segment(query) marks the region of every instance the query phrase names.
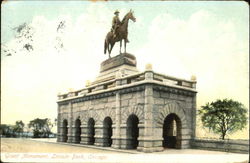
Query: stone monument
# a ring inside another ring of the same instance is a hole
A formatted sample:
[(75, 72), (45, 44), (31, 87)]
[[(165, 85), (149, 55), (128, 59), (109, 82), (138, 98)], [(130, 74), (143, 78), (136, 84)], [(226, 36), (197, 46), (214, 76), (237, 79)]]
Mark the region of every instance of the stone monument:
[(196, 115), (196, 79), (188, 80), (165, 75), (153, 71), (152, 65), (148, 64), (144, 72), (139, 72), (136, 67), (137, 63), (135, 56), (125, 52), (101, 62), (100, 72), (95, 81), (87, 83), (85, 88), (58, 95), (58, 133), (57, 142), (76, 143), (86, 145), (91, 145), (116, 148), (121, 149), (137, 149), (138, 151), (149, 152), (161, 151), (167, 148), (173, 148), (182, 149), (190, 147), (191, 140), (195, 137)]

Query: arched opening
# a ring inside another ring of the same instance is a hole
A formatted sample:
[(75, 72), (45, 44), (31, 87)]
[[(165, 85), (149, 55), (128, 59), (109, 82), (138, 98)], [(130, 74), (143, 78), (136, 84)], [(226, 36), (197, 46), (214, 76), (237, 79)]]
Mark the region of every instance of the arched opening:
[(139, 120), (137, 116), (133, 114), (129, 116), (127, 120), (127, 149), (136, 149), (138, 145), (139, 128), (138, 127)]
[(81, 128), (80, 125), (81, 127), (81, 123), (80, 119), (77, 119), (75, 122), (75, 143), (80, 143), (81, 139)]
[(110, 147), (112, 144), (112, 138), (111, 140), (112, 134), (112, 119), (110, 117), (106, 117), (103, 122), (103, 132), (104, 146)]
[(62, 132), (62, 142), (67, 142), (68, 138), (68, 123), (66, 119), (63, 121)]
[(90, 145), (94, 145), (95, 141), (95, 137), (94, 139), (95, 133), (95, 127), (94, 129), (95, 122), (93, 118), (90, 118), (88, 122), (88, 139), (89, 137), (88, 144)]
[(179, 117), (176, 114), (172, 113), (167, 116), (166, 117), (164, 121), (163, 130), (163, 147), (166, 148), (180, 148), (181, 142), (181, 121)]

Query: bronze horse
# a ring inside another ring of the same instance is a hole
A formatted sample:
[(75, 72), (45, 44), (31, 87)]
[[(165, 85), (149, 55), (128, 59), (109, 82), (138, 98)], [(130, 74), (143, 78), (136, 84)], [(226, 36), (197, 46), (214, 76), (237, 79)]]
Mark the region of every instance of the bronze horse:
[(104, 46), (104, 55), (108, 49), (109, 57), (110, 59), (110, 54), (115, 43), (119, 41), (120, 41), (120, 52), (121, 54), (122, 40), (124, 40), (125, 52), (126, 53), (126, 42), (128, 34), (128, 23), (130, 18), (134, 23), (136, 20), (137, 19), (133, 16), (133, 12), (131, 9), (124, 17), (122, 21), (121, 20), (121, 25), (118, 27), (116, 36), (114, 39), (112, 32), (108, 32), (108, 34), (106, 36)]

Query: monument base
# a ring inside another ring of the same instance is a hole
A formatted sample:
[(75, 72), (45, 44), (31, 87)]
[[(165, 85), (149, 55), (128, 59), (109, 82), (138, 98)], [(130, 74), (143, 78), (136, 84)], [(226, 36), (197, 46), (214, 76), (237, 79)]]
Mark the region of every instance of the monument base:
[(116, 56), (106, 60), (101, 63), (101, 68), (99, 76), (96, 79), (92, 84), (95, 84), (111, 80), (116, 78), (117, 74), (119, 76), (125, 76), (132, 75), (139, 72), (136, 67), (136, 57), (131, 54), (127, 53), (123, 53)]

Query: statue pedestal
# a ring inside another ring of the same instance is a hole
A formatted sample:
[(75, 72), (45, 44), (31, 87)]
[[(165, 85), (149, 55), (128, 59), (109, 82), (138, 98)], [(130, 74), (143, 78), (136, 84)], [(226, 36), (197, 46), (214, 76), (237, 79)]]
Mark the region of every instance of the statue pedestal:
[(116, 56), (106, 60), (101, 63), (101, 67), (99, 76), (96, 79), (92, 84), (95, 84), (103, 82), (110, 80), (115, 79), (117, 75), (120, 76), (126, 76), (134, 74), (139, 72), (136, 67), (136, 57), (131, 54), (127, 53), (123, 53)]

